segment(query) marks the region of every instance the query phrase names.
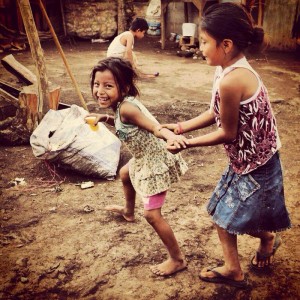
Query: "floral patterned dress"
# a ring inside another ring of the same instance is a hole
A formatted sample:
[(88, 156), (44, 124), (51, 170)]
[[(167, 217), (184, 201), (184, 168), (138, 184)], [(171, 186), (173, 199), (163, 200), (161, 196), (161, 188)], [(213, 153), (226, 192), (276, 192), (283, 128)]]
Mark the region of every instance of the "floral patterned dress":
[(218, 67), (216, 71), (212, 97), (211, 108), (214, 112), (217, 125), (220, 129), (222, 126), (220, 116), (220, 106), (219, 85), (223, 77), (236, 68), (245, 68), (251, 71), (257, 78), (259, 86), (255, 94), (250, 98), (241, 102), (239, 110), (239, 120), (237, 137), (233, 142), (224, 144), (225, 149), (231, 165), (234, 171), (238, 174), (246, 174), (265, 164), (277, 151), (281, 145), (279, 137), (275, 118), (271, 108), (267, 90), (258, 74), (252, 68), (244, 57), (231, 66), (224, 69)]
[[(188, 168), (186, 163), (183, 159), (180, 154), (171, 154), (166, 148), (166, 144), (163, 140), (158, 138), (151, 133), (134, 125), (122, 123), (120, 117), (120, 105), (119, 105), (116, 112), (115, 123), (116, 133), (120, 140), (125, 142), (126, 145), (133, 156), (129, 164), (129, 173), (131, 181), (136, 191), (143, 196), (150, 196), (160, 193), (169, 189), (172, 183), (179, 181), (180, 177), (186, 172)], [(138, 107), (147, 117), (158, 124), (158, 122), (151, 113), (147, 110), (143, 104), (133, 97), (128, 97), (123, 101), (127, 101)]]

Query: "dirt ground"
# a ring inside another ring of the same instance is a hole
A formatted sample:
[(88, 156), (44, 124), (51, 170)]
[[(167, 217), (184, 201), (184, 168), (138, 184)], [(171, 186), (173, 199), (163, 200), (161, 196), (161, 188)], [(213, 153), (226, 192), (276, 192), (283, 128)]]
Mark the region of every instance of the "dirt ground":
[[(103, 210), (104, 205), (124, 202), (120, 178), (113, 181), (92, 178), (58, 169), (57, 173), (64, 181), (55, 180), (44, 162), (34, 157), (30, 145), (14, 146), (0, 146), (1, 227), (0, 244), (0, 299), (137, 299), (141, 300), (194, 299), (300, 299), (299, 248), (300, 233), (299, 228), (299, 185), (300, 171), (299, 167), (300, 65), (296, 53), (269, 53), (265, 56), (261, 55), (249, 57), (251, 64), (259, 72), (268, 88), (274, 111), (277, 118), (282, 144), (281, 155), (284, 171), (286, 201), (293, 225), (292, 229), (282, 232), (283, 243), (276, 255), (273, 271), (263, 274), (253, 273), (249, 268), (249, 263), (258, 246), (258, 241), (248, 236), (238, 236), (240, 261), (252, 287), (248, 290), (240, 290), (228, 286), (205, 283), (197, 277), (203, 267), (222, 264), (222, 253), (216, 232), (206, 211), (206, 204), (227, 162), (222, 146), (191, 149), (182, 153), (189, 166), (189, 170), (182, 178), (180, 183), (171, 188), (162, 212), (169, 222), (188, 261), (188, 269), (166, 278), (154, 276), (149, 269), (150, 265), (159, 263), (166, 258), (166, 252), (162, 243), (143, 217), (143, 207), (138, 198), (136, 210), (136, 222), (127, 224), (123, 219)], [(146, 37), (135, 45), (141, 67), (146, 71), (160, 72), (160, 76), (153, 80), (144, 80), (139, 83), (142, 101), (161, 123), (182, 120), (196, 116), (208, 108), (214, 68), (207, 66), (205, 61), (176, 56), (177, 47), (169, 42), (165, 51), (160, 49), (159, 37)], [(92, 100), (89, 87), (89, 74), (92, 67), (98, 60), (105, 57), (106, 44), (92, 43), (88, 41), (64, 41), (62, 46), (73, 73), (91, 111), (98, 111), (97, 104)], [(80, 102), (57, 49), (52, 42), (43, 42), (49, 80), (62, 87), (61, 102), (80, 105)], [(17, 60), (34, 72), (34, 64), (29, 51), (13, 53)], [(0, 79), (16, 83), (16, 78), (1, 67)], [(93, 188), (83, 190), (76, 184), (91, 180), (96, 184)], [(120, 162), (120, 166), (131, 157), (123, 146)], [(27, 184), (13, 186), (10, 182), (17, 178), (24, 178)], [(2, 53), (1, 58), (8, 54)]]

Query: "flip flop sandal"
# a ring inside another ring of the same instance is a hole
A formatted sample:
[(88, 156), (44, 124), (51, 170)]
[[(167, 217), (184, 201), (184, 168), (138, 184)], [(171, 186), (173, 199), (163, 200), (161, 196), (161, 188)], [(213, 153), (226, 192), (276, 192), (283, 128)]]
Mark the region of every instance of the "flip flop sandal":
[(234, 280), (223, 275), (213, 269), (208, 268), (207, 271), (213, 272), (215, 276), (210, 278), (211, 277), (206, 277), (199, 275), (199, 278), (204, 281), (206, 282), (215, 283), (219, 283), (229, 285), (238, 288), (245, 289), (250, 287), (248, 282), (247, 279), (245, 279), (240, 281)]
[[(272, 252), (270, 253), (264, 253), (256, 252), (256, 256), (254, 256), (252, 257), (251, 262), (251, 268), (257, 270), (262, 270), (269, 269), (272, 265), (271, 260), (270, 260), (272, 256), (274, 256), (277, 250), (281, 244), (282, 242), (282, 240), (278, 234), (276, 234)], [(263, 267), (262, 267), (257, 266), (262, 262), (264, 262), (265, 263)], [(253, 262), (255, 258), (256, 257), (257, 263), (255, 263)]]

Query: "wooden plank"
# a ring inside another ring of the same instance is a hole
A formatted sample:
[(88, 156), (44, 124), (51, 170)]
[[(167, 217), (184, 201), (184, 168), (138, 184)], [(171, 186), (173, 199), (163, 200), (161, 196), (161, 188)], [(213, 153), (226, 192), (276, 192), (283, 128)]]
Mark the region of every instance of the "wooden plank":
[(0, 80), (0, 88), (1, 88), (13, 96), (17, 98), (18, 98), (19, 94), (20, 94), (21, 90), (13, 86), (7, 82), (2, 80)]
[(6, 91), (4, 89), (0, 88), (0, 94), (4, 99), (7, 102), (18, 108), (19, 108), (19, 102), (18, 98), (15, 97)]
[(38, 105), (38, 99), (37, 94), (33, 93), (27, 93), (21, 92), (19, 97), (21, 112), (21, 116), (23, 116), (23, 123), (21, 124), (25, 124), (26, 127), (29, 132), (33, 132), (33, 130), (37, 127), (39, 122)]
[(61, 89), (60, 87), (56, 87), (56, 88), (50, 91), (49, 94), (49, 109), (58, 110), (60, 94)]
[(21, 81), (27, 85), (30, 85), (36, 83), (37, 81), (36, 75), (33, 73), (23, 65), (16, 60), (12, 54), (10, 54), (1, 59), (2, 64), (9, 72), (15, 76)]

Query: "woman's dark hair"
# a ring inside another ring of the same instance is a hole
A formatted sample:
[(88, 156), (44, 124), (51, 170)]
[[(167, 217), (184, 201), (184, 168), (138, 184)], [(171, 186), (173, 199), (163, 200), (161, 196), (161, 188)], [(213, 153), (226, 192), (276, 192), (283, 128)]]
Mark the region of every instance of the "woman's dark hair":
[(139, 30), (142, 31), (147, 31), (149, 28), (149, 26), (146, 20), (142, 18), (135, 18), (132, 23), (130, 27), (130, 30), (135, 31)]
[(211, 5), (205, 12), (201, 24), (201, 29), (216, 39), (218, 44), (225, 39), (231, 39), (236, 47), (241, 51), (245, 49), (252, 44), (256, 46), (262, 44), (264, 37), (264, 30), (258, 27), (254, 27), (251, 15), (247, 12), (246, 8), (241, 5), (236, 4), (232, 3), (222, 3), (218, 4)]
[(130, 62), (124, 59), (116, 57), (109, 57), (98, 62), (96, 66), (93, 67), (90, 77), (90, 83), (92, 92), (93, 88), (95, 77), (96, 72), (102, 72), (108, 70), (113, 74), (115, 81), (118, 87), (119, 93), (122, 96), (126, 95), (127, 96), (133, 96), (135, 97), (139, 95), (139, 91), (135, 83), (138, 77), (132, 66)]

